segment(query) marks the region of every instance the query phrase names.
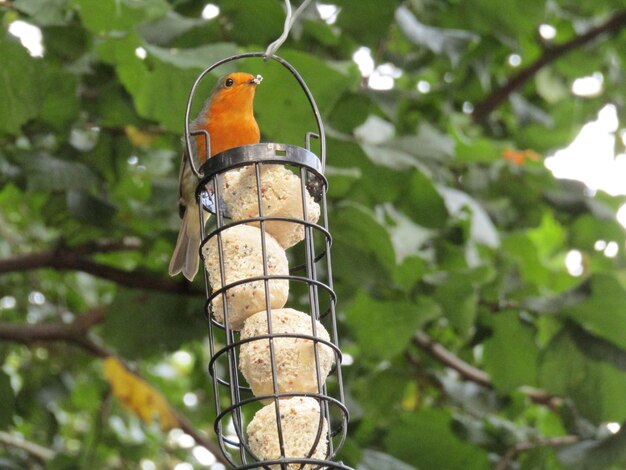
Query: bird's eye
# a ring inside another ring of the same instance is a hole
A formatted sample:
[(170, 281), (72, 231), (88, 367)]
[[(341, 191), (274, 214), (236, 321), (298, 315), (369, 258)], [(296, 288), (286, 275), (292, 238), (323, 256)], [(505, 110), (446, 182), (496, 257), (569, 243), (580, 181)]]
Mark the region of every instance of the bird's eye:
[(228, 78), (225, 82), (225, 86), (227, 87), (231, 87), (234, 83), (234, 80), (232, 78)]

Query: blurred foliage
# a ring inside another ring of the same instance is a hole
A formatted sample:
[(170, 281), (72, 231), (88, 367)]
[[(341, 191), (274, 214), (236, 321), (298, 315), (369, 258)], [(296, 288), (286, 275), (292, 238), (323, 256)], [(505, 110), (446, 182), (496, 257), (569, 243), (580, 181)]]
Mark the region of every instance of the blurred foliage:
[[(359, 470), (462, 469), (617, 469), (626, 467), (626, 428), (613, 433), (626, 419), (626, 279), (625, 233), (614, 217), (624, 198), (589, 191), (580, 183), (556, 180), (542, 163), (545, 156), (566, 145), (608, 102), (614, 105), (622, 125), (626, 121), (624, 32), (601, 36), (548, 63), (498, 106), (483, 123), (473, 122), (470, 112), (512, 76), (552, 48), (602, 23), (624, 6), (622, 0), (538, 1), (338, 0), (336, 22), (323, 20), (314, 6), (305, 12), (278, 53), (295, 65), (310, 86), (328, 129), (329, 214), (342, 347), (355, 361), (343, 370), (352, 421), (342, 459)], [(200, 17), (206, 3), (189, 0), (11, 0), (0, 4), (0, 261), (31, 253), (78, 249), (87, 243), (134, 239), (142, 243), (94, 254), (88, 259), (136, 279), (165, 279), (178, 227), (177, 182), (181, 132), (187, 95), (198, 73), (219, 58), (238, 52), (264, 49), (281, 32), (284, 15), (281, 0), (219, 1), (220, 14), (211, 20)], [(0, 272), (0, 312), (2, 324), (37, 326), (71, 321), (98, 307), (107, 306), (105, 322), (91, 329), (90, 338), (127, 360), (199, 429), (211, 432), (214, 415), (201, 297), (184, 288), (175, 293), (122, 285), (87, 269), (53, 268)], [(45, 468), (134, 468), (147, 459), (159, 468), (171, 468), (184, 460), (203, 467), (155, 424), (146, 425), (111, 398), (100, 359), (61, 341), (25, 345), (0, 342), (0, 429), (54, 451)], [(265, 140), (300, 144), (313, 123), (307, 103), (289, 74), (275, 63), (250, 59), (237, 67), (266, 77), (257, 94), (256, 113)], [(369, 88), (351, 57), (360, 47), (368, 47), (375, 63), (400, 72), (391, 90)], [(422, 330), (455, 356), (485, 375), (488, 383), (476, 383), (431, 356), (413, 336)], [(8, 28), (20, 20), (41, 28), (44, 57), (32, 57)], [(0, 468), (37, 468), (40, 464), (31, 451), (0, 444)], [(602, 92), (588, 98), (570, 92), (574, 79), (601, 72)], [(581, 259), (577, 272), (569, 273), (564, 260), (573, 254)], [(230, 63), (207, 80), (205, 94), (218, 76), (236, 66)], [(554, 39), (539, 35), (540, 24), (554, 26)], [(520, 56), (519, 67), (509, 64), (511, 54)], [(624, 152), (623, 139), (616, 139), (616, 152)]]

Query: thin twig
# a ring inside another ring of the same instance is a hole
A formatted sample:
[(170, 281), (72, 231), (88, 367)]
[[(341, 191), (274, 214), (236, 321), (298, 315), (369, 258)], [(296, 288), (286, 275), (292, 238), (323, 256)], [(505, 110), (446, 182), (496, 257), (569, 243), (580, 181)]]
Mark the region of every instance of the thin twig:
[(604, 34), (614, 34), (620, 31), (626, 24), (626, 10), (621, 10), (606, 21), (591, 29), (585, 33), (574, 37), (568, 41), (561, 44), (555, 45), (545, 48), (542, 54), (533, 62), (526, 67), (519, 70), (519, 72), (509, 78), (507, 82), (500, 87), (493, 90), (484, 100), (477, 104), (472, 114), (473, 120), (478, 123), (484, 121), (489, 115), (493, 111), (512, 93), (519, 88), (536, 74), (543, 67), (555, 61), (564, 55), (582, 46), (591, 42), (595, 39)]
[(53, 459), (57, 454), (52, 450), (35, 443), (26, 440), (20, 437), (12, 435), (4, 431), (0, 431), (0, 443), (6, 446), (20, 449), (25, 451), (43, 463)]
[[(423, 332), (419, 331), (413, 336), (413, 342), (419, 347), (443, 364), (455, 370), (465, 379), (474, 382), (490, 389), (495, 388), (488, 373), (469, 364), (461, 359)], [(562, 400), (546, 391), (523, 386), (522, 390), (533, 402), (547, 406), (553, 409), (557, 408), (562, 404)]]
[(511, 462), (521, 453), (532, 449), (536, 447), (560, 447), (576, 443), (580, 440), (579, 436), (573, 435), (567, 435), (567, 436), (539, 439), (528, 442), (519, 443), (509, 448), (499, 461), (494, 470), (507, 470)]
[(489, 388), (493, 387), (490, 377), (486, 372), (474, 367), (462, 360), (435, 341), (423, 332), (417, 332), (413, 338), (413, 342), (421, 348), (428, 352), (432, 356), (445, 365), (457, 371), (465, 378), (479, 384)]

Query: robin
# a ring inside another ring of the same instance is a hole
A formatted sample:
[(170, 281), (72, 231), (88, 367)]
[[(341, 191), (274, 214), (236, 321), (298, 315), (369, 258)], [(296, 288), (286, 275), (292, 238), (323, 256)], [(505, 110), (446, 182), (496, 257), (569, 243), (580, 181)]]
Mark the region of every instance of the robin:
[[(208, 131), (210, 138), (210, 157), (229, 149), (244, 145), (260, 143), (260, 131), (253, 112), (253, 104), (256, 88), (263, 78), (259, 75), (255, 76), (247, 73), (235, 72), (220, 78), (195, 120), (191, 124), (191, 131), (204, 130)], [(186, 149), (182, 157), (179, 184), (180, 191), (179, 208), (182, 220), (176, 245), (169, 266), (169, 274), (173, 276), (181, 272), (189, 281), (193, 280), (198, 269), (201, 238), (198, 211), (198, 203), (195, 197), (195, 192), (198, 181), (190, 166)], [(207, 154), (205, 137), (201, 134), (194, 138), (193, 149), (198, 160), (203, 164)]]

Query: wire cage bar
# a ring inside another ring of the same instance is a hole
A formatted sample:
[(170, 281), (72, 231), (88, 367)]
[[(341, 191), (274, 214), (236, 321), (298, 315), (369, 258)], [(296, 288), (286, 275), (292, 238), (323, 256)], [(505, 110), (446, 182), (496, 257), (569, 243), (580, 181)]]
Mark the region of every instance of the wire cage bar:
[[(299, 73), (284, 59), (259, 52), (232, 56), (215, 63), (200, 74), (190, 93), (185, 118), (185, 142), (194, 172), (199, 178), (196, 194), (199, 205), (206, 298), (205, 311), (208, 327), (211, 359), (208, 368), (212, 377), (216, 411), (214, 427), (222, 453), (235, 469), (350, 469), (336, 459), (346, 439), (348, 418), (341, 373), (342, 355), (338, 345), (335, 293), (333, 289), (331, 254), (332, 237), (328, 227), (325, 168), (326, 151), (323, 124), (313, 96)], [(274, 60), (289, 70), (302, 89), (311, 107), (318, 129), (303, 132), (304, 146), (270, 142), (237, 147), (208, 158), (199, 169), (194, 162), (193, 139), (205, 139), (206, 157), (210, 155), (210, 135), (205, 131), (190, 131), (189, 120), (192, 101), (201, 81), (209, 72), (228, 62), (251, 57)], [(209, 229), (205, 228), (206, 213), (213, 214), (214, 220)], [(310, 148), (314, 139), (321, 158)]]

